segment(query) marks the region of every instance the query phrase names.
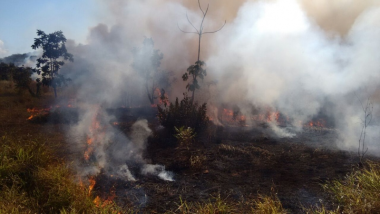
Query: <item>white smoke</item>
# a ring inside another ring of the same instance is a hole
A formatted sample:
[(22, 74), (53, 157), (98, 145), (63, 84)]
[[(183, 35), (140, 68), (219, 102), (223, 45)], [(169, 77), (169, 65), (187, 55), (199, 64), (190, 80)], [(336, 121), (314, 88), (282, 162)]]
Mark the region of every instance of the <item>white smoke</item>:
[(0, 42), (0, 58), (3, 57), (5, 57), (6, 56), (8, 52), (6, 48), (5, 50), (5, 46), (3, 41), (1, 39)]
[[(350, 107), (357, 99), (348, 95), (361, 91), (365, 88), (369, 88), (368, 93), (360, 93), (362, 99), (371, 96), (378, 85), (376, 81), (380, 74), (380, 40), (375, 38), (380, 38), (380, 8), (374, 8), (366, 11), (358, 17), (348, 34), (344, 37), (331, 37), (310, 19), (295, 0), (280, 0), (271, 2), (247, 2), (239, 11), (237, 18), (221, 33), (216, 35), (218, 44), (223, 45), (219, 52), (207, 59), (209, 72), (218, 80), (219, 101), (226, 103), (234, 103), (241, 106), (245, 103), (250, 103), (254, 105), (269, 106), (294, 119), (294, 126), (305, 123), (320, 111), (327, 101), (332, 102), (335, 108), (328, 110), (336, 116), (338, 127), (342, 132), (343, 143), (339, 143), (340, 147), (347, 149), (357, 146), (358, 133), (361, 129), (361, 108), (357, 105)], [(278, 132), (278, 127), (273, 129)]]
[(157, 176), (162, 179), (168, 181), (174, 181), (173, 176), (174, 175), (170, 172), (165, 171), (165, 166), (159, 165), (155, 165), (147, 164), (143, 166), (142, 171), (141, 169), (142, 174), (147, 175), (153, 175)]
[[(228, 13), (227, 25), (219, 32), (202, 37), (201, 59), (207, 62), (208, 77), (204, 82), (214, 81), (212, 101), (215, 106), (226, 103), (238, 106), (243, 114), (250, 114), (252, 106), (274, 109), (291, 118), (296, 131), (302, 131), (302, 125), (323, 110), (333, 118), (340, 135), (337, 146), (343, 149), (356, 149), (361, 129), (363, 114), (359, 100), (365, 100), (369, 97), (374, 100), (374, 118), (378, 117), (380, 100), (376, 100), (376, 93), (380, 71), (380, 8), (371, 3), (362, 3), (359, 10), (353, 10), (348, 15), (351, 21), (345, 24), (348, 32), (340, 34), (331, 34), (322, 18), (328, 15), (319, 12), (330, 4), (325, 1), (315, 11), (304, 1), (288, 0), (266, 1), (210, 1), (210, 10), (204, 27), (211, 30), (218, 28), (223, 21), (221, 11)], [(195, 1), (173, 1), (169, 0), (149, 1), (104, 1), (110, 10), (110, 22), (98, 24), (90, 29), (87, 44), (77, 44), (73, 41), (68, 41), (67, 48), (74, 56), (75, 62), (66, 64), (62, 71), (73, 80), (72, 87), (77, 89), (76, 98), (88, 105), (83, 107), (81, 122), (71, 130), (71, 134), (82, 135), (81, 141), (76, 141), (83, 144), (83, 136), (90, 134), (88, 128), (94, 115), (101, 114), (105, 124), (114, 119), (106, 113), (95, 111), (93, 105), (102, 105), (100, 109), (124, 105), (144, 105), (148, 103), (144, 80), (130, 67), (133, 61), (132, 50), (142, 44), (144, 37), (152, 37), (156, 48), (164, 54), (161, 69), (174, 71), (178, 80), (168, 91), (172, 98), (181, 97), (186, 90), (181, 78), (187, 67), (196, 61), (197, 37), (193, 34), (183, 34), (177, 27), (177, 23), (186, 30), (193, 30), (187, 22), (186, 13), (196, 25), (200, 20), (200, 14)], [(110, 125), (105, 125), (107, 135), (98, 137), (103, 139), (98, 146), (97, 165), (105, 167), (111, 164), (122, 168), (124, 173), (134, 173), (130, 166), (122, 167), (127, 162), (132, 160), (145, 165), (141, 152), (146, 148), (146, 137), (150, 135), (146, 122), (139, 121), (137, 127), (143, 133), (131, 135), (130, 140)], [(378, 127), (372, 125), (368, 130), (368, 145), (374, 153), (379, 150), (375, 133)], [(281, 137), (291, 137), (296, 134), (271, 123), (270, 128)], [(222, 5), (232, 5), (232, 12)], [(216, 119), (218, 110), (213, 108), (212, 111)], [(115, 158), (111, 159), (105, 150), (112, 153)], [(339, 21), (331, 20), (339, 27)], [(113, 142), (113, 146), (109, 146), (108, 142)]]

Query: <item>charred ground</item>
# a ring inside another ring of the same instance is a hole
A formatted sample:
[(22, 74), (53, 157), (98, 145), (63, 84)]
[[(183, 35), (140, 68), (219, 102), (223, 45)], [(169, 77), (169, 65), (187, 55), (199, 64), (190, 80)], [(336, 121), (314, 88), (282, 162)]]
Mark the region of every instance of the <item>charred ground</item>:
[[(101, 173), (95, 178), (96, 182), (92, 194), (96, 195), (105, 200), (110, 197), (121, 207), (134, 207), (143, 212), (150, 213), (177, 212), (181, 200), (189, 202), (206, 202), (219, 197), (237, 206), (240, 213), (248, 212), (252, 209), (249, 202), (261, 195), (277, 194), (284, 208), (294, 213), (302, 213), (304, 208), (323, 205), (327, 207), (333, 207), (334, 202), (322, 186), (326, 182), (337, 179), (341, 179), (358, 166), (358, 158), (354, 153), (344, 152), (334, 148), (333, 143), (337, 136), (336, 129), (320, 129), (308, 128), (294, 138), (278, 138), (272, 137), (270, 129), (264, 124), (254, 127), (227, 126), (223, 127), (210, 124), (197, 138), (189, 148), (180, 148), (174, 137), (161, 127), (155, 115), (156, 109), (149, 107), (128, 109), (124, 108), (106, 110), (117, 117), (113, 125), (128, 136), (132, 125), (139, 118), (147, 118), (153, 133), (148, 140), (147, 150), (144, 155), (148, 163), (165, 165), (167, 170), (174, 173), (174, 182), (164, 181), (152, 176), (142, 176), (138, 167), (131, 166), (130, 170), (136, 177), (138, 181), (132, 182), (123, 180)], [(48, 143), (55, 146), (56, 155), (63, 158), (69, 162), (84, 154), (72, 151), (63, 132), (71, 123), (75, 123), (76, 114), (72, 107), (68, 110), (62, 109), (39, 116), (32, 120), (26, 120), (30, 115), (26, 108), (44, 108), (49, 107), (50, 100), (3, 96), (1, 105), (2, 133), (13, 132), (28, 138), (39, 135), (43, 135)], [(72, 115), (71, 119), (60, 120), (67, 111)]]

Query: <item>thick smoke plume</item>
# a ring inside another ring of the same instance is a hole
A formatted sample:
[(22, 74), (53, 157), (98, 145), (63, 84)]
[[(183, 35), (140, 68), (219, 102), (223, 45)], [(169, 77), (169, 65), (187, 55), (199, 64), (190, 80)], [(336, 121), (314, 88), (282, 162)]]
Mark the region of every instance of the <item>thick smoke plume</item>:
[[(210, 115), (217, 115), (221, 105), (237, 106), (242, 114), (249, 115), (256, 109), (271, 109), (291, 118), (292, 128), (285, 129), (274, 123), (270, 124), (271, 130), (281, 137), (294, 137), (303, 129), (302, 125), (314, 117), (322, 113), (332, 119), (340, 136), (334, 144), (341, 149), (356, 150), (362, 126), (363, 113), (362, 106), (369, 97), (373, 104), (373, 123), (368, 128), (367, 144), (370, 153), (375, 154), (380, 150), (377, 124), (380, 100), (377, 94), (380, 74), (380, 9), (377, 1), (358, 1), (349, 5), (345, 0), (312, 2), (304, 0), (250, 1), (210, 0), (209, 14), (206, 18), (205, 29), (215, 30), (227, 19), (227, 25), (218, 33), (205, 35), (202, 39), (201, 59), (207, 63), (208, 76), (204, 81), (202, 92), (196, 93), (196, 98), (209, 103)], [(76, 142), (83, 143), (83, 138), (91, 134), (89, 129), (95, 116), (104, 124), (108, 124), (113, 119), (103, 109), (120, 106), (139, 106), (148, 104), (144, 86), (144, 79), (132, 69), (133, 57), (132, 50), (141, 45), (145, 37), (151, 37), (154, 41), (155, 47), (165, 54), (160, 69), (175, 72), (174, 81), (171, 88), (165, 88), (171, 99), (182, 96), (186, 89), (181, 77), (187, 67), (196, 61), (197, 45), (197, 37), (192, 34), (184, 34), (177, 29), (177, 24), (183, 28), (191, 30), (191, 25), (187, 22), (186, 12), (194, 23), (199, 23), (201, 17), (196, 1), (180, 1), (168, 0), (146, 1), (131, 0), (133, 1), (98, 1), (109, 10), (109, 17), (104, 22), (90, 28), (87, 44), (77, 44), (70, 40), (66, 47), (75, 57), (75, 62), (66, 65), (62, 71), (73, 80), (73, 88), (77, 89), (76, 97), (83, 110), (81, 119), (78, 125), (70, 130), (70, 136), (81, 136)], [(104, 125), (105, 136), (94, 136), (102, 139), (94, 149), (98, 165), (115, 171), (131, 180), (135, 179), (127, 162), (132, 161), (141, 165), (141, 173), (155, 175), (167, 180), (163, 166), (145, 165), (140, 152), (145, 149), (146, 138), (150, 133), (145, 121), (139, 121), (134, 126), (140, 134), (132, 134), (129, 140), (110, 125)], [(97, 167), (90, 167), (88, 173), (96, 173)], [(114, 142), (114, 148), (109, 148), (107, 142)], [(202, 6), (206, 6), (207, 2), (201, 1)], [(207, 85), (210, 81), (217, 84)], [(331, 15), (338, 16), (337, 20)]]

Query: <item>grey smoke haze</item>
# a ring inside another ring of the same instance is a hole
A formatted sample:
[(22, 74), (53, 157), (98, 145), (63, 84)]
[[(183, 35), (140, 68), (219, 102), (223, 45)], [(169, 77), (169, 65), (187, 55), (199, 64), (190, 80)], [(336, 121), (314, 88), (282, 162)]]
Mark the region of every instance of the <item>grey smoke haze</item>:
[[(359, 99), (364, 102), (369, 96), (374, 103), (374, 120), (379, 116), (378, 81), (380, 74), (380, 9), (377, 1), (347, 1), (343, 0), (329, 1), (285, 0), (273, 1), (244, 1), (210, 0), (209, 14), (206, 18), (205, 29), (216, 29), (227, 19), (227, 24), (223, 30), (215, 34), (205, 35), (202, 41), (201, 59), (207, 62), (208, 76), (204, 82), (217, 80), (217, 84), (208, 88), (204, 86), (202, 99), (210, 103), (209, 109), (217, 111), (216, 106), (226, 103), (240, 107), (241, 112), (249, 114), (252, 106), (269, 107), (294, 119), (295, 129), (290, 132), (279, 127), (275, 124), (271, 124), (273, 131), (283, 137), (292, 137), (302, 130), (301, 124), (306, 122), (323, 110), (334, 119), (341, 137), (335, 142), (339, 148), (356, 150), (362, 124), (363, 113)], [(142, 78), (132, 68), (132, 50), (142, 44), (144, 36), (153, 38), (156, 47), (165, 55), (160, 68), (175, 72), (177, 80), (167, 91), (172, 99), (185, 93), (185, 86), (180, 77), (189, 65), (195, 62), (197, 50), (197, 38), (195, 34), (184, 34), (178, 30), (177, 24), (187, 30), (191, 30), (191, 26), (186, 22), (186, 11), (193, 23), (199, 23), (200, 17), (196, 1), (179, 1), (169, 0), (141, 1), (98, 1), (109, 10), (110, 17), (105, 22), (90, 28), (87, 44), (77, 44), (70, 40), (66, 47), (75, 57), (75, 62), (66, 65), (63, 72), (73, 79), (74, 88), (78, 89), (76, 97), (80, 103), (85, 103), (83, 117), (78, 126), (73, 128), (77, 134), (88, 134), (87, 130), (96, 111), (94, 105), (100, 105), (104, 108), (125, 105), (141, 105), (148, 103)], [(127, 144), (137, 150), (145, 149), (144, 145), (132, 137), (130, 140), (109, 127), (104, 143), (111, 139), (117, 143), (131, 142)], [(380, 128), (374, 123), (368, 130), (368, 145), (372, 154), (380, 151), (378, 131)], [(106, 166), (109, 159), (102, 153), (104, 145), (99, 144), (99, 165)], [(131, 174), (127, 166), (123, 166), (124, 159), (113, 160), (125, 175)], [(116, 156), (127, 154), (132, 149), (126, 145), (125, 150), (114, 150)], [(110, 122), (110, 116), (103, 112), (103, 120)], [(130, 155), (135, 158), (138, 162), (142, 157)], [(201, 1), (204, 7), (208, 3)], [(198, 91), (195, 96), (200, 98)]]
[(8, 51), (5, 49), (5, 46), (3, 41), (1, 39), (0, 42), (0, 57), (2, 57), (6, 56)]

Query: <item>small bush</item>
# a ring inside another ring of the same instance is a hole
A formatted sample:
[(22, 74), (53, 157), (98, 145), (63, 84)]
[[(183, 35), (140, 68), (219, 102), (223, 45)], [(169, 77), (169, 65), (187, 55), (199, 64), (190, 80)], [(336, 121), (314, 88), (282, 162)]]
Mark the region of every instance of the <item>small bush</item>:
[(177, 97), (175, 102), (166, 107), (157, 106), (158, 110), (158, 118), (162, 126), (166, 127), (172, 132), (174, 132), (174, 127), (190, 127), (198, 133), (205, 128), (206, 128), (210, 118), (207, 117), (207, 104), (205, 103), (199, 106), (196, 102), (192, 102), (190, 97), (187, 96), (187, 94), (184, 94), (184, 98), (179, 102)]
[(187, 128), (186, 128), (182, 126), (182, 127), (179, 128), (175, 127), (174, 128), (176, 132), (176, 134), (174, 135), (179, 142), (182, 147), (186, 147), (189, 148), (189, 145), (190, 147), (192, 141), (193, 141), (196, 134), (193, 129), (189, 127)]

